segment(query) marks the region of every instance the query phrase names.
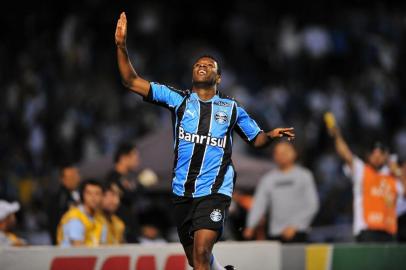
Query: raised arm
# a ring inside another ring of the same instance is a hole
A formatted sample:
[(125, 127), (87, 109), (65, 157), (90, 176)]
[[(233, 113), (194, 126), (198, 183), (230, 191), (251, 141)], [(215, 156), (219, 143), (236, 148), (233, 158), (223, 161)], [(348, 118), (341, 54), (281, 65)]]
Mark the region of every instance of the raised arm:
[(339, 129), (336, 125), (334, 115), (330, 113), (326, 113), (324, 117), (325, 118), (325, 122), (328, 130), (329, 135), (334, 139), (335, 143), (335, 147), (338, 154), (344, 161), (347, 164), (351, 167), (352, 167), (353, 161), (353, 155), (348, 145), (345, 141)]
[(126, 87), (138, 94), (147, 98), (150, 87), (150, 83), (139, 76), (134, 69), (129, 59), (126, 45), (127, 29), (127, 21), (126, 16), (124, 12), (122, 12), (118, 21), (115, 34), (115, 41), (117, 48), (117, 57), (118, 65), (123, 84)]

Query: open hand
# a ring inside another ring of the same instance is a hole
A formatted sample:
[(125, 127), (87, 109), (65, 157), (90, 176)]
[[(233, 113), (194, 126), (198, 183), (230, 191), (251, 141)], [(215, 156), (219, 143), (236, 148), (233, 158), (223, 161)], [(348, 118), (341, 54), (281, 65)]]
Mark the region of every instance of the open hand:
[(253, 228), (245, 228), (243, 232), (243, 238), (247, 240), (252, 240), (254, 238), (255, 232)]
[(122, 12), (119, 19), (117, 23), (115, 35), (115, 42), (118, 47), (124, 47), (126, 46), (127, 28), (127, 21), (125, 13), (126, 12)]
[(266, 134), (272, 138), (287, 137), (289, 141), (295, 139), (295, 135), (294, 128), (293, 127), (289, 128), (276, 128)]

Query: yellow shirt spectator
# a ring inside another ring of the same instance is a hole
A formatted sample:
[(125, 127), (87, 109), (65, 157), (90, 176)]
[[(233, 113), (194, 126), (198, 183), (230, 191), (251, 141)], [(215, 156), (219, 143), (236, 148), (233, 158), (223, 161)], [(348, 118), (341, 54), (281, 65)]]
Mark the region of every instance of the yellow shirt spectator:
[(124, 237), (125, 225), (123, 221), (117, 216), (115, 215), (110, 216), (112, 217), (106, 217), (107, 233), (107, 244), (111, 245), (115, 245), (123, 243)]
[(85, 212), (82, 205), (78, 207), (73, 207), (64, 214), (58, 227), (57, 232), (57, 241), (58, 245), (67, 246), (71, 246), (73, 241), (77, 241), (82, 242), (86, 246), (91, 247), (106, 243), (107, 228), (106, 227), (106, 221), (104, 217), (100, 212), (96, 212), (94, 216), (91, 216)]

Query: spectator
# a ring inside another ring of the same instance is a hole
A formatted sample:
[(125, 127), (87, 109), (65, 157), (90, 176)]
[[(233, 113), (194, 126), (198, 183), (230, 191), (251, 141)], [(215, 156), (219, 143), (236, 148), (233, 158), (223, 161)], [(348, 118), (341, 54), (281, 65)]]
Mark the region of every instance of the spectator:
[(77, 191), (80, 181), (80, 176), (78, 168), (74, 165), (70, 163), (63, 165), (60, 169), (59, 173), (60, 181), (60, 186), (57, 192), (51, 196), (48, 205), (48, 228), (50, 236), (51, 236), (52, 244), (56, 245), (56, 237), (57, 227), (60, 220), (64, 213), (68, 211), (71, 206), (76, 206), (79, 204), (80, 200), (79, 192)]
[(353, 232), (358, 242), (394, 242), (397, 231), (397, 222), (396, 209), (398, 196), (403, 196), (404, 192), (403, 185), (391, 173), (387, 165), (389, 152), (388, 148), (383, 144), (379, 142), (375, 142), (369, 149), (366, 158), (366, 163), (354, 155), (343, 138), (340, 131), (336, 125), (333, 115), (327, 113), (326, 118), (326, 122), (329, 133), (334, 139), (337, 153), (345, 162), (353, 183), (354, 209), (354, 219)]
[[(398, 219), (398, 241), (403, 243), (406, 242), (406, 198), (405, 196), (401, 196), (400, 195), (397, 209)], [(403, 182), (405, 182), (406, 180), (406, 159), (399, 162), (400, 166), (401, 177), (403, 178)]]
[(139, 238), (139, 240), (140, 244), (149, 245), (154, 244), (165, 243), (167, 242), (162, 236), (160, 231), (156, 226), (149, 224), (145, 225), (144, 224), (141, 228), (141, 234)]
[(283, 141), (276, 144), (273, 153), (273, 157), (277, 167), (263, 177), (255, 193), (253, 206), (249, 213), (247, 220), (247, 227), (244, 231), (243, 234), (246, 239), (251, 239), (254, 235), (256, 227), (267, 210), (269, 210), (268, 234), (270, 239), (289, 243), (296, 242), (307, 242), (307, 233), (313, 218), (317, 212), (319, 206), (317, 194), (312, 173), (308, 170), (300, 166), (295, 163), (297, 155), (296, 151), (291, 143)]
[(108, 183), (113, 183), (118, 186), (122, 194), (122, 199), (121, 204), (117, 212), (117, 214), (124, 222), (127, 226), (126, 234), (126, 241), (130, 243), (138, 242), (138, 226), (136, 218), (136, 213), (134, 203), (136, 196), (137, 183), (133, 173), (137, 168), (139, 164), (139, 155), (135, 145), (130, 143), (121, 143), (119, 146), (114, 156), (114, 168), (108, 175), (106, 181)]
[(19, 203), (17, 202), (10, 203), (4, 200), (0, 200), (0, 246), (22, 246), (26, 245), (25, 241), (9, 231), (15, 226), (16, 221), (15, 213), (19, 211), (20, 207)]
[(81, 186), (80, 193), (82, 204), (77, 207), (71, 207), (63, 216), (59, 224), (57, 231), (57, 244), (63, 246), (86, 246), (91, 247), (106, 243), (107, 232), (106, 223), (101, 210), (101, 205), (103, 197), (103, 187), (99, 182), (90, 179), (83, 182)]
[(130, 174), (136, 170), (139, 165), (139, 155), (135, 145), (130, 143), (123, 143), (119, 145), (119, 146), (114, 156), (114, 169), (108, 174), (107, 178), (107, 182), (112, 182), (116, 184), (124, 194), (126, 200), (128, 196), (131, 196), (131, 194), (136, 188), (137, 182), (133, 179), (132, 179)]
[(124, 242), (124, 237), (125, 225), (123, 221), (115, 214), (120, 204), (120, 200), (121, 192), (116, 184), (110, 182), (110, 183), (106, 185), (102, 203), (103, 212), (106, 220), (107, 232), (107, 244), (111, 245), (115, 245), (120, 244)]

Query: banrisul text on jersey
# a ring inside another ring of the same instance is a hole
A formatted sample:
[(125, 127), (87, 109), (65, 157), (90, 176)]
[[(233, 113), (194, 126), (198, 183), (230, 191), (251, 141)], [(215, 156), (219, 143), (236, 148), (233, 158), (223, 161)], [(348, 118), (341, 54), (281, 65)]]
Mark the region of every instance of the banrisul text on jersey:
[(173, 193), (179, 196), (194, 197), (200, 197), (215, 193), (231, 196), (234, 187), (235, 173), (231, 158), (233, 138), (233, 132), (236, 131), (245, 141), (252, 142), (261, 131), (257, 124), (235, 100), (218, 92), (209, 100), (201, 100), (194, 92), (177, 90), (167, 86), (151, 82), (151, 87), (148, 95), (145, 100), (168, 108), (172, 112), (174, 143), (174, 160), (172, 185)]
[(179, 127), (178, 135), (178, 139), (203, 145), (217, 146), (218, 147), (225, 148), (226, 144), (226, 137), (220, 138), (218, 138), (210, 136), (210, 132), (208, 135), (203, 135), (195, 134), (187, 132), (181, 127)]

